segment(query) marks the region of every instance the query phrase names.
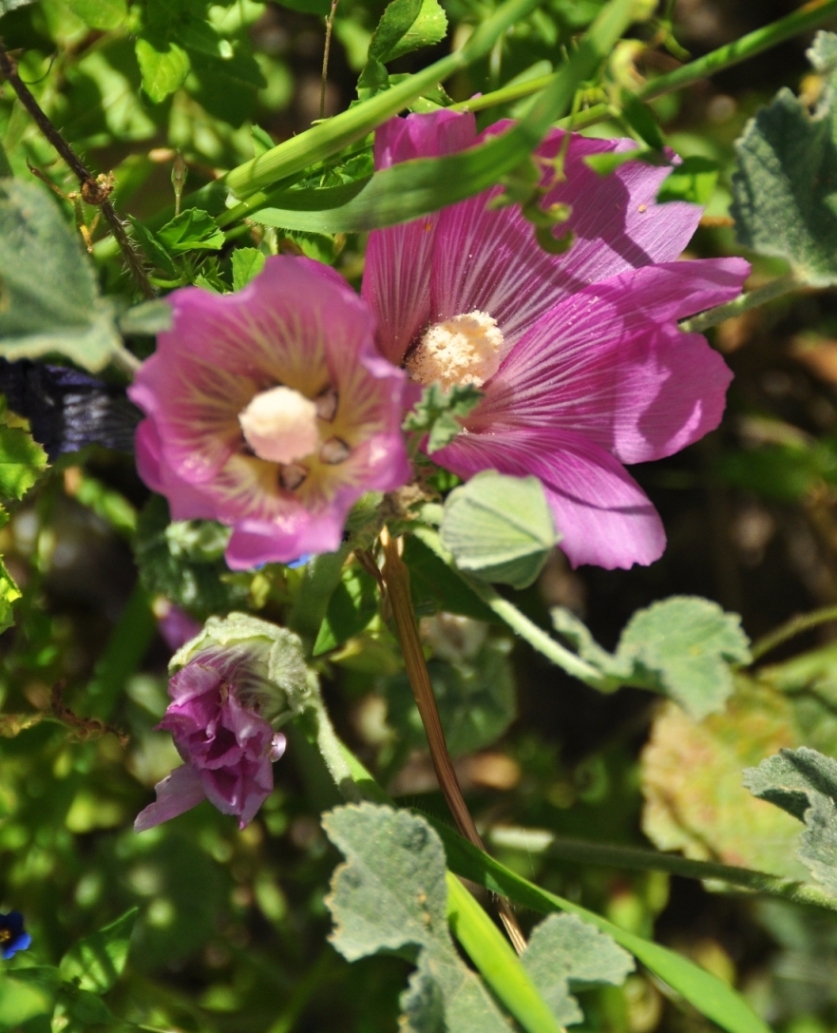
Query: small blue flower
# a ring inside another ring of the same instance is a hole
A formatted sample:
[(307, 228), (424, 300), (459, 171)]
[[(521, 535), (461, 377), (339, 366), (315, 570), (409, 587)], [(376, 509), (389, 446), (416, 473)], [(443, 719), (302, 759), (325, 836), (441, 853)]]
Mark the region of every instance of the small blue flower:
[(27, 949), (31, 943), (31, 936), (23, 928), (24, 920), (21, 912), (13, 911), (7, 914), (0, 913), (0, 955), (4, 961), (12, 958), (16, 952)]

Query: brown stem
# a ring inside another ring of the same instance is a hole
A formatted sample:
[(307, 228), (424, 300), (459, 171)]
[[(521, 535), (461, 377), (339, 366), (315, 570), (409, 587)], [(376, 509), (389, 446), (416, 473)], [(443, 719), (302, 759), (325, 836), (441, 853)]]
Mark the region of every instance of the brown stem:
[(64, 160), (79, 181), (82, 199), (89, 205), (98, 207), (109, 225), (135, 281), (145, 296), (150, 298), (155, 296), (155, 292), (129, 239), (123, 225), (109, 200), (113, 185), (94, 176), (72, 149), (42, 109), (19, 75), (16, 64), (0, 42), (0, 72), (8, 80), (20, 101), (29, 113), (44, 135)]
[[(481, 850), (485, 852), (485, 847), (464, 800), (447, 746), (420, 639), (410, 591), (409, 570), (401, 558), (398, 544), (384, 527), (381, 537), (385, 560), (382, 572), (408, 677), (425, 730), (436, 775), (449, 808), (461, 834)], [(509, 903), (505, 898), (496, 897), (500, 917), (516, 950), (520, 953), (526, 948), (526, 941)]]
[(321, 83), (319, 114), (319, 118), (323, 120), (325, 113), (326, 90), (327, 84), (327, 75), (333, 26), (339, 0), (331, 0), (331, 8), (326, 20), (326, 28)]

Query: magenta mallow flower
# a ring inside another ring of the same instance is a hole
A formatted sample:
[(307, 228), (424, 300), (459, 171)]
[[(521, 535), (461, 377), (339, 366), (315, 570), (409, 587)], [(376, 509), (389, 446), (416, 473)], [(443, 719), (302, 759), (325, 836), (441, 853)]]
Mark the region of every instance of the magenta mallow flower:
[[(513, 476), (536, 475), (542, 482), (570, 562), (614, 568), (654, 562), (664, 550), (665, 534), (655, 507), (622, 465), (667, 457), (701, 437), (720, 423), (731, 372), (700, 334), (680, 332), (676, 321), (737, 296), (750, 267), (740, 258), (676, 261), (696, 228), (702, 210), (685, 202), (655, 203), (656, 193), (670, 169), (631, 160), (604, 178), (585, 165), (586, 156), (634, 148), (633, 141), (589, 139), (570, 134), (560, 179), (544, 161), (545, 204), (570, 204), (572, 216), (556, 232), (573, 231), (576, 240), (565, 255), (552, 255), (541, 249), (516, 206), (489, 211), (487, 203), (499, 187), (418, 221), (370, 233), (362, 292), (377, 316), (380, 351), (420, 384), (474, 383), (485, 395), (464, 422), (465, 431), (431, 458), (464, 479), (488, 468)], [(458, 151), (511, 125), (498, 122), (478, 138), (472, 114), (443, 111), (392, 119), (376, 132), (375, 167)], [(537, 150), (538, 159), (555, 159), (565, 142), (565, 134), (555, 129)]]
[(335, 271), (304, 257), (269, 257), (263, 272), (237, 294), (217, 295), (194, 287), (176, 291), (168, 297), (174, 314), (171, 329), (159, 335), (157, 351), (141, 367), (128, 394), (146, 415), (136, 434), (139, 474), (152, 489), (168, 497), (173, 519), (213, 518), (234, 528), (225, 556), (231, 569), (244, 569), (267, 561), (289, 561), (338, 548), (348, 510), (363, 492), (394, 489), (409, 480), (409, 467), (400, 427), (405, 374), (380, 357), (374, 345), (374, 321), (368, 308)]
[(284, 754), (286, 740), (260, 714), (260, 681), (239, 653), (208, 650), (199, 654), (171, 678), (168, 691), (172, 701), (157, 729), (170, 731), (184, 763), (155, 786), (157, 799), (137, 816), (134, 827), (138, 833), (182, 814), (206, 798), (224, 814), (236, 815), (242, 829), (250, 822), (273, 788), (272, 763)]

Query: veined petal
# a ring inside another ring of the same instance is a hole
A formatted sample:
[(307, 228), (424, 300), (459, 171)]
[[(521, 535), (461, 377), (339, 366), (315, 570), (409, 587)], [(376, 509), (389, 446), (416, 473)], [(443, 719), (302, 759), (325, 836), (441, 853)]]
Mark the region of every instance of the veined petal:
[(732, 373), (701, 335), (679, 332), (675, 320), (737, 297), (750, 266), (740, 258), (669, 263), (633, 271), (584, 289), (550, 309), (516, 344), (487, 388), (485, 398), (466, 423), (471, 430), (499, 429), (501, 425), (553, 427), (579, 432), (626, 463), (643, 462), (673, 454), (715, 428), (721, 420)]
[[(435, 228), (441, 213), (432, 213), (419, 220), (373, 232), (369, 235), (361, 294), (376, 314), (378, 325), (378, 342), (381, 352), (394, 363), (400, 363), (409, 344), (430, 319), (430, 269)], [(375, 132), (375, 168), (380, 169), (408, 160), (421, 157), (435, 157), (467, 148), (476, 141), (475, 119), (472, 114), (444, 111), (390, 119)]]
[[(576, 240), (564, 255), (550, 255), (535, 243), (533, 226), (523, 218), (517, 205), (494, 211), (487, 209), (487, 201), (501, 191), (499, 187), (443, 211), (435, 236), (431, 285), (433, 321), (476, 310), (487, 312), (497, 320), (510, 347), (547, 309), (582, 288), (632, 269), (675, 259), (689, 241), (702, 211), (696, 206), (677, 203), (655, 204), (656, 193), (671, 169), (630, 161), (603, 178), (583, 163), (589, 155), (634, 149), (633, 140), (597, 140), (571, 135), (564, 162), (564, 178), (546, 195), (544, 206), (559, 203), (571, 205), (570, 219), (557, 228), (557, 232), (573, 231)], [(554, 130), (536, 152), (540, 157), (552, 159), (559, 153), (565, 133)], [(509, 127), (512, 123), (500, 123), (486, 131), (484, 136)]]
[(175, 770), (155, 786), (157, 800), (145, 808), (135, 819), (134, 828), (135, 832), (141, 832), (176, 817), (200, 803), (205, 797), (201, 776), (191, 764), (185, 764)]
[(608, 569), (629, 568), (634, 564), (647, 565), (659, 558), (665, 548), (665, 535), (660, 518), (649, 499), (616, 459), (600, 447), (574, 432), (545, 428), (508, 428), (496, 434), (460, 434), (450, 445), (434, 454), (433, 460), (465, 479), (486, 468), (513, 476), (537, 476), (542, 483), (562, 539), (560, 545), (574, 567), (584, 564), (594, 564)]

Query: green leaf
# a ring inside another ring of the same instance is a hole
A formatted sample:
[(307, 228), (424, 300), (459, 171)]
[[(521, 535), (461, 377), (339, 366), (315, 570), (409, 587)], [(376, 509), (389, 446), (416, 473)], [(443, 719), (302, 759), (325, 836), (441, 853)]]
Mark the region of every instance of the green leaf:
[(120, 330), (125, 336), (136, 335), (154, 335), (169, 329), (172, 324), (172, 311), (170, 305), (164, 300), (153, 300), (138, 304), (129, 309), (120, 316), (118, 321)]
[(233, 290), (238, 291), (248, 284), (251, 280), (261, 272), (264, 267), (266, 260), (264, 253), (255, 248), (243, 247), (234, 250), (231, 257)]
[(612, 938), (574, 915), (553, 915), (547, 918), (532, 931), (528, 945), (521, 959), (532, 980), (562, 1026), (583, 1021), (584, 1016), (576, 1000), (569, 992), (571, 987), (585, 987), (598, 984), (621, 985), (626, 977), (635, 967), (631, 955), (617, 945)]
[(141, 35), (136, 41), (135, 50), (142, 77), (143, 89), (153, 103), (159, 103), (182, 86), (190, 70), (191, 64), (189, 56), (183, 48), (171, 41), (161, 41)]
[(37, 185), (2, 179), (0, 183), (0, 355), (8, 359), (39, 358), (50, 353), (61, 353), (77, 364), (95, 373), (107, 365), (113, 350), (122, 346), (114, 323), (111, 306), (100, 297), (92, 265), (82, 251), (79, 238), (70, 231), (53, 200)]
[(392, 0), (385, 10), (370, 42), (368, 56), (370, 61), (385, 63), (423, 46), (435, 44), (443, 39), (447, 31), (447, 17), (437, 0)]
[(623, 103), (622, 114), (631, 127), (652, 150), (662, 153), (664, 146), (664, 140), (658, 124), (649, 107), (633, 94), (623, 94)]
[(664, 181), (657, 195), (657, 201), (661, 203), (672, 201), (684, 201), (705, 207), (709, 202), (714, 192), (718, 177), (719, 169), (718, 163), (702, 156), (686, 157), (670, 174)]
[[(419, 965), (402, 1000), (408, 1024), (404, 1028), (419, 1033), (431, 1030), (457, 1033), (508, 1033), (508, 1023), (478, 977), (463, 963), (454, 946), (447, 928), (448, 890), (444, 853), (439, 837), (422, 818), (386, 807), (367, 804), (337, 808), (322, 819), (327, 836), (348, 860), (336, 870), (327, 902), (336, 923), (331, 939), (336, 949), (350, 962), (382, 951), (398, 954)], [(527, 990), (541, 1007), (544, 1020), (540, 1025), (530, 1021), (523, 1026), (529, 1031), (558, 1029), (526, 980), (519, 992), (522, 998)], [(456, 900), (458, 921), (469, 922), (465, 902)], [(516, 983), (523, 971), (513, 968), (508, 979)]]
[[(490, 745), (502, 735), (516, 716), (516, 697), (513, 673), (508, 659), (509, 643), (505, 638), (486, 642), (476, 655), (451, 664), (432, 658), (427, 664), (449, 750), (455, 756), (470, 753)], [(399, 675), (387, 681), (388, 719), (407, 741), (420, 748), (426, 748), (426, 736), (406, 674)]]
[(194, 250), (217, 250), (224, 246), (225, 240), (224, 232), (219, 229), (213, 218), (207, 212), (197, 208), (189, 208), (163, 226), (157, 233), (157, 237), (169, 252), (182, 253)]
[(67, 0), (67, 5), (73, 13), (83, 21), (88, 27), (106, 31), (116, 29), (126, 20), (128, 13), (126, 0)]
[[(59, 966), (59, 974), (63, 980), (93, 994), (103, 994), (112, 988), (124, 969), (127, 961), (131, 935), (139, 909), (135, 907), (93, 935), (79, 941), (64, 955)], [(104, 1018), (93, 1021), (108, 1021)]]
[(441, 610), (470, 617), (488, 622), (497, 622), (497, 618), (491, 610), (462, 580), (453, 570), (422, 541), (414, 535), (406, 535), (404, 547), (404, 560), (410, 569), (411, 589), (414, 604), (419, 614)]
[(331, 0), (277, 0), (283, 7), (306, 14), (309, 14), (323, 17), (328, 15), (331, 7)]
[(749, 641), (740, 626), (740, 616), (725, 613), (716, 603), (697, 597), (670, 597), (636, 613), (623, 631), (615, 655), (609, 654), (595, 643), (584, 625), (569, 611), (558, 608), (551, 612), (556, 630), (570, 640), (582, 658), (595, 666), (615, 685), (620, 682), (662, 693), (677, 701), (687, 712), (697, 719), (722, 709), (733, 688), (732, 666), (750, 662)]
[(354, 565), (344, 568), (341, 579), (329, 600), (325, 616), (319, 630), (313, 650), (314, 657), (335, 648), (364, 629), (378, 610), (377, 585), (373, 578), (359, 567)]
[(57, 969), (52, 966), (36, 966), (25, 968), (18, 968), (10, 972), (0, 972), (0, 1029), (12, 1029), (34, 1017), (52, 1014), (55, 998), (60, 982)]
[(426, 450), (430, 455), (449, 444), (462, 430), (460, 419), (468, 415), (481, 399), (482, 393), (472, 384), (455, 385), (446, 390), (438, 384), (432, 384), (423, 390), (421, 398), (407, 416), (404, 422), (404, 430), (428, 434)]
[(732, 180), (734, 200), (731, 209), (739, 242), (761, 254), (785, 258), (801, 278), (812, 285), (824, 287), (837, 283), (837, 107), (834, 102), (837, 79), (834, 57), (836, 36), (820, 31), (807, 55), (815, 70), (827, 80), (823, 97), (813, 114), (788, 88), (781, 89), (773, 101), (751, 120), (736, 145), (738, 166)]
[(21, 597), (21, 593), (2, 560), (0, 558), (0, 634), (14, 623), (12, 605), (16, 601)]
[(745, 769), (743, 783), (758, 798), (771, 802), (804, 823), (806, 827), (802, 834), (797, 855), (828, 893), (837, 896), (837, 761), (810, 748), (802, 747), (794, 750), (784, 749), (777, 755), (765, 760), (756, 768)]
[(446, 500), (441, 528), (441, 538), (461, 569), (473, 572), (485, 581), (499, 581), (521, 589), (533, 583), (560, 537), (556, 532), (552, 515), (540, 481), (536, 477), (516, 478), (484, 470), (452, 492)]
[(42, 447), (24, 429), (0, 425), (0, 499), (9, 499), (20, 500), (37, 481), (48, 464), (47, 456)]
[(201, 618), (215, 612), (226, 612), (246, 603), (253, 575), (233, 575), (222, 559), (230, 531), (212, 522), (193, 521), (170, 524), (167, 504), (160, 496), (153, 496), (139, 515), (134, 548), (141, 582), (150, 595), (162, 594), (174, 603)]
[(480, 851), (443, 824), (433, 821), (433, 826), (444, 844), (449, 868), (458, 875), (542, 913), (561, 911), (576, 915), (608, 935), (703, 1014), (729, 1033), (771, 1033), (769, 1027), (756, 1015), (743, 997), (720, 979), (674, 951), (622, 929), (596, 914), (538, 887)]
[(156, 233), (144, 226), (139, 220), (129, 216), (134, 235), (141, 247), (147, 260), (170, 277), (175, 278), (178, 274), (172, 258)]
[(64, 985), (59, 991), (52, 1020), (52, 1030), (56, 1033), (87, 1033), (91, 1027), (114, 1023), (114, 1017), (105, 1003), (96, 993)]

